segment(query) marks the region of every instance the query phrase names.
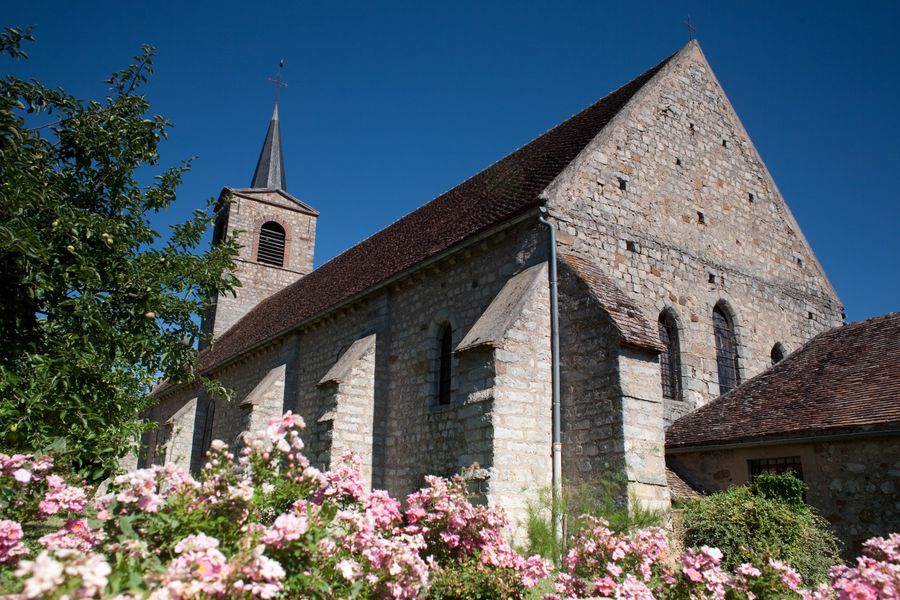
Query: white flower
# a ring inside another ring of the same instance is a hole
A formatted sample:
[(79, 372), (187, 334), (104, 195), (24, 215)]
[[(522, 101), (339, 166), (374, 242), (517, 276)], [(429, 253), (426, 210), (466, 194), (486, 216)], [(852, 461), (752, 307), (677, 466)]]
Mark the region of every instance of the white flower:
[(63, 582), (63, 565), (49, 556), (48, 551), (42, 551), (34, 561), (22, 561), (14, 574), (18, 577), (23, 578), (30, 575), (25, 581), (23, 591), (26, 598), (39, 598), (52, 591)]
[(351, 582), (358, 578), (359, 574), (359, 566), (354, 560), (345, 559), (338, 562), (336, 566), (344, 578)]

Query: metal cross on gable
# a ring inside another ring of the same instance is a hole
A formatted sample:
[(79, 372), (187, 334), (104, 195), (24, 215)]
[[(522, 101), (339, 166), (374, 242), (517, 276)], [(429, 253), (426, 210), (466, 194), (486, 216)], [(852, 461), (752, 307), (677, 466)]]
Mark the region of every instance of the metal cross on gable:
[(288, 87), (287, 83), (283, 82), (282, 77), (282, 73), (284, 66), (284, 59), (281, 59), (279, 63), (279, 69), (277, 73), (272, 77), (268, 78), (268, 81), (272, 82), (275, 88), (275, 100), (276, 104), (278, 103), (279, 95), (282, 88)]
[(696, 28), (692, 19), (689, 15), (688, 17), (684, 22), (688, 30), (689, 36), (689, 40), (694, 40), (696, 36)]

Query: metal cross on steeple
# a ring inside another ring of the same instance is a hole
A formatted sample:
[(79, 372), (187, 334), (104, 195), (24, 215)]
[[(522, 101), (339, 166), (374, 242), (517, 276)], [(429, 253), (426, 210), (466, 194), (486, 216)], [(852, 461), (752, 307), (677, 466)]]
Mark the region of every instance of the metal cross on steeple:
[(281, 59), (279, 63), (279, 69), (277, 73), (272, 77), (268, 78), (268, 81), (272, 82), (275, 87), (275, 101), (276, 105), (277, 105), (281, 88), (289, 87), (287, 83), (283, 82), (282, 77), (282, 73), (284, 66), (284, 59)]
[(284, 170), (284, 161), (281, 147), (278, 111), (278, 98), (281, 88), (288, 87), (281, 79), (284, 62), (283, 58), (279, 65), (279, 70), (275, 76), (269, 79), (275, 86), (275, 101), (272, 116), (254, 174), (251, 185), (252, 189), (277, 189), (286, 190), (286, 186)]

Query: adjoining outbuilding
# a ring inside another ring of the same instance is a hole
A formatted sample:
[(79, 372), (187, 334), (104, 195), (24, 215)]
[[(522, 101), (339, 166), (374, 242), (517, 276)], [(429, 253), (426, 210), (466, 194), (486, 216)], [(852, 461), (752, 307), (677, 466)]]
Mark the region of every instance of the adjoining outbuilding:
[(807, 501), (832, 523), (848, 555), (856, 555), (862, 540), (900, 530), (900, 312), (839, 327), (819, 335), (769, 369), (707, 405), (677, 420), (667, 432), (666, 453), (669, 466), (688, 482), (710, 492), (751, 481), (757, 473), (792, 471), (808, 484)]

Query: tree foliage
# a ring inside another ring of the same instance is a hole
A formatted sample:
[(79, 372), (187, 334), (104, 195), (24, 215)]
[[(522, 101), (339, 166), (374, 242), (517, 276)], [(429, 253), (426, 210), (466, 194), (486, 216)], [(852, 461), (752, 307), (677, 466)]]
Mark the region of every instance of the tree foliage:
[[(153, 402), (147, 397), (148, 386), (160, 376), (179, 381), (196, 377), (196, 343), (202, 334), (196, 317), (209, 298), (232, 291), (238, 283), (230, 274), (237, 246), (231, 240), (199, 253), (202, 237), (214, 218), (212, 200), (163, 238), (150, 226), (150, 216), (170, 206), (189, 163), (163, 170), (159, 165), (159, 145), (171, 124), (162, 116), (149, 116), (150, 105), (141, 92), (152, 72), (153, 47), (145, 46), (131, 65), (108, 78), (109, 95), (101, 100), (83, 100), (39, 83), (8, 76), (0, 80), (0, 370), (0, 448), (19, 451), (52, 450), (60, 461), (91, 479), (105, 478), (148, 426), (140, 416)], [(0, 34), (0, 55), (6, 60), (26, 58), (21, 44), (32, 39), (29, 30), (7, 29)]]

